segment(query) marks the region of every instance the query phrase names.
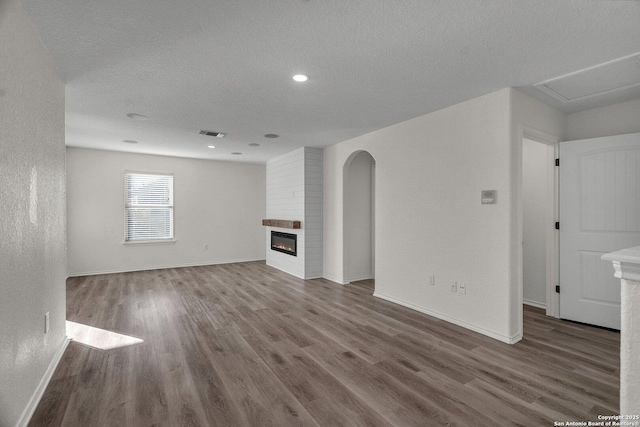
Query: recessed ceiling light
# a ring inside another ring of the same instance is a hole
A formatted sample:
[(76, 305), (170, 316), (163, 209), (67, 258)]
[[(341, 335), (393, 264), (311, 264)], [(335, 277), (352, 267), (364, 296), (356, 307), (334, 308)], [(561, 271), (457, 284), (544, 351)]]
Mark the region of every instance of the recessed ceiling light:
[(242, 155), (242, 153), (240, 152), (233, 152), (230, 154), (235, 155)]
[(212, 149), (217, 147), (213, 145), (208, 145), (207, 147)]
[(254, 147), (260, 146), (260, 144), (256, 143), (251, 143), (247, 145)]
[(305, 82), (309, 80), (309, 76), (302, 74), (297, 74), (292, 77), (294, 81), (299, 82)]
[(264, 137), (267, 138), (277, 138), (280, 136), (276, 134), (265, 134)]
[(150, 118), (142, 114), (134, 113), (128, 113), (126, 116), (131, 119), (140, 121), (144, 121), (149, 119)]
[(135, 140), (134, 140), (124, 140), (122, 141), (126, 143), (135, 144), (139, 142)]

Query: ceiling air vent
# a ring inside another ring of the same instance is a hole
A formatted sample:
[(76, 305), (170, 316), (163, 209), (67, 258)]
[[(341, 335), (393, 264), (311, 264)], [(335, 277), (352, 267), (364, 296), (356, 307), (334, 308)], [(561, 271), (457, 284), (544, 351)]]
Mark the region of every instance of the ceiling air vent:
[(533, 86), (564, 103), (580, 100), (610, 93), (625, 89), (629, 89), (640, 85), (640, 54), (636, 54), (624, 57), (539, 83)]
[(209, 131), (205, 130), (200, 130), (199, 134), (203, 135), (216, 137), (218, 138), (222, 138), (226, 135), (225, 133)]

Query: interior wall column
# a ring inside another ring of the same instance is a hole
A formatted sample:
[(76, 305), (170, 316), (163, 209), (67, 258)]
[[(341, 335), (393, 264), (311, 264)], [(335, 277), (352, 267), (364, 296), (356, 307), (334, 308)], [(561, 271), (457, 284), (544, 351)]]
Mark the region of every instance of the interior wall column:
[(621, 337), (620, 360), (620, 415), (640, 415), (640, 358), (634, 350), (640, 348), (640, 246), (623, 250), (603, 255), (601, 259), (612, 261), (616, 277), (621, 279)]

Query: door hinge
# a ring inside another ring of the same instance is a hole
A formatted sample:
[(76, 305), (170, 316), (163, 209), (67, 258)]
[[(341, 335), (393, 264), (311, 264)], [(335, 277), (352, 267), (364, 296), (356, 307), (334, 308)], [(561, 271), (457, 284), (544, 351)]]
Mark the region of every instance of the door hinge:
[(560, 224), (559, 222), (555, 222), (555, 229), (558, 230), (560, 229)]
[(556, 285), (555, 287), (555, 291), (556, 293), (560, 293), (560, 285)]
[(559, 166), (560, 164), (560, 160), (561, 159), (557, 158), (555, 160), (555, 166)]

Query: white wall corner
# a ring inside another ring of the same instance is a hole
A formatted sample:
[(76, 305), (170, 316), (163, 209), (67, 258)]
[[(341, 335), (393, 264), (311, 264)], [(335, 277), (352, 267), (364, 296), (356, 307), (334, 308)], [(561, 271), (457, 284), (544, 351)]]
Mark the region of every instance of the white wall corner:
[(424, 308), (411, 303), (387, 296), (378, 292), (374, 292), (373, 296), (411, 309), (433, 317), (437, 318), (473, 331), (508, 344), (514, 344), (518, 342), (522, 339), (522, 333), (518, 332), (512, 335), (507, 335), (472, 324), (457, 318)]
[(341, 285), (346, 285), (350, 283), (351, 282), (344, 282), (343, 280), (336, 277), (333, 277), (325, 274), (325, 275), (322, 276), (322, 278)]

